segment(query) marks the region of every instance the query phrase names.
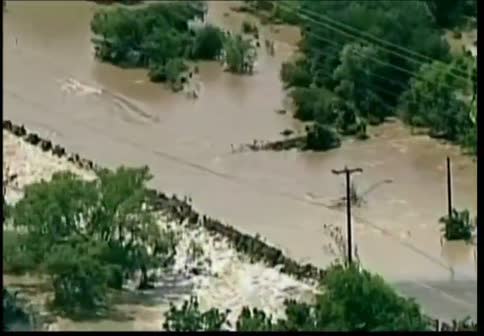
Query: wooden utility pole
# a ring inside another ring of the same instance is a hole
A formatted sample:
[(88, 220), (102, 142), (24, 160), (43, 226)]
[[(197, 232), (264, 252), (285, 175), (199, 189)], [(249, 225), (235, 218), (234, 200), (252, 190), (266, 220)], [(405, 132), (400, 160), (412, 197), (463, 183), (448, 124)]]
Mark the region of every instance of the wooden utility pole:
[(449, 220), (451, 219), (452, 215), (452, 197), (451, 174), (451, 170), (450, 157), (447, 157), (447, 184), (448, 204), (448, 212)]
[(360, 168), (348, 169), (346, 165), (343, 170), (332, 170), (332, 173), (336, 175), (345, 174), (346, 178), (346, 192), (347, 214), (347, 250), (348, 255), (347, 257), (348, 265), (352, 265), (352, 237), (351, 214), (351, 184), (350, 177), (351, 179), (351, 174), (356, 173), (361, 173), (364, 171)]

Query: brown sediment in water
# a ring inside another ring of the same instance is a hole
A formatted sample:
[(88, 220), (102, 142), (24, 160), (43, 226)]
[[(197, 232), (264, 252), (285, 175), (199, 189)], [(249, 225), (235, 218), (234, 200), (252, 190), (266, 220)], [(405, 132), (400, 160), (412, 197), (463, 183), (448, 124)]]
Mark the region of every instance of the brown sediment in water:
[[(446, 213), (445, 170), (438, 170), (449, 154), (452, 158), (455, 207), (477, 211), (477, 168), (470, 158), (462, 155), (456, 147), (438, 143), (425, 136), (414, 136), (398, 122), (383, 125), (370, 129), (380, 135), (363, 142), (343, 142), (341, 148), (325, 153), (268, 151), (230, 155), (230, 144), (248, 143), (253, 139), (279, 140), (282, 128), (300, 130), (305, 127), (289, 115), (276, 114), (276, 110), (285, 109), (285, 93), (279, 80), (280, 64), (292, 54), (298, 35), (297, 29), (280, 26), (277, 34), (268, 27), (261, 27), (260, 34), (275, 41), (276, 54), (272, 56), (260, 53), (259, 65), (255, 75), (240, 77), (224, 73), (217, 63), (200, 63), (200, 77), (206, 89), (197, 101), (188, 100), (182, 95), (175, 95), (148, 81), (144, 70), (124, 70), (94, 61), (88, 23), (96, 5), (84, 2), (8, 2), (9, 10), (4, 17), (4, 105), (5, 117), (28, 125), (57, 142), (108, 167), (148, 164), (155, 176), (151, 187), (179, 194), (189, 194), (199, 208), (245, 232), (259, 233), (296, 260), (306, 260), (322, 268), (333, 259), (321, 251), (325, 241), (322, 223), (345, 225), (345, 212), (328, 209), (329, 202), (312, 202), (303, 197), (309, 192), (328, 200), (337, 199), (344, 195), (344, 181), (334, 177), (330, 171), (345, 166), (361, 166), (365, 172), (354, 180), (364, 189), (384, 179), (393, 179), (392, 184), (382, 186), (367, 195), (367, 204), (354, 212), (355, 231), (366, 233), (355, 237), (360, 256), (365, 266), (392, 281), (419, 280), (447, 280), (450, 270), (441, 252), (438, 218)], [(238, 13), (224, 16), (233, 2), (209, 2), (208, 20), (226, 28), (239, 29), (245, 16)], [(102, 88), (103, 94), (77, 94), (62, 91), (60, 81), (71, 78), (94, 88)], [(458, 275), (476, 281), (477, 275), (473, 263), (459, 267)], [(401, 239), (400, 232), (411, 232), (409, 238)]]
[[(153, 291), (113, 291), (110, 295), (115, 307), (106, 315), (93, 320), (76, 321), (52, 315), (44, 308), (52, 293), (48, 278), (42, 277), (3, 275), (4, 284), (12, 288), (20, 289), (23, 297), (27, 298), (40, 315), (45, 326), (49, 331), (68, 330), (101, 331), (126, 330), (159, 330), (163, 320), (163, 314), (168, 308), (168, 302), (175, 303), (194, 295), (199, 298), (202, 310), (214, 308), (231, 310), (228, 318), (233, 326), (243, 306), (258, 307), (276, 318), (285, 316), (282, 310), (285, 300), (290, 299), (312, 301), (318, 292), (317, 283), (325, 273), (308, 264), (302, 266), (286, 257), (278, 250), (267, 245), (258, 238), (251, 237), (206, 216), (200, 216), (185, 199), (181, 200), (174, 196), (170, 197), (152, 190), (153, 196), (159, 198), (154, 207), (169, 216), (169, 220), (175, 220), (175, 226), (168, 224), (172, 229), (180, 229), (180, 225), (188, 225), (188, 230), (179, 231), (183, 237), (178, 246), (174, 270), (167, 272), (159, 279)], [(31, 179), (49, 179), (53, 172), (67, 169), (88, 179), (92, 179), (93, 164), (87, 166), (82, 162), (90, 162), (76, 155), (59, 154), (52, 148), (63, 148), (58, 145), (47, 149), (42, 144), (50, 141), (27, 131), (23, 125), (19, 126), (6, 119), (2, 127), (8, 132), (3, 134), (5, 144), (7, 165), (18, 176), (16, 189), (22, 190), (24, 186), (35, 181), (25, 182), (26, 173), (18, 169), (18, 161), (26, 160), (44, 175), (32, 174)], [(196, 277), (186, 286), (188, 278), (179, 272), (187, 269), (187, 255), (189, 247), (194, 242), (200, 244), (205, 249), (209, 247), (209, 270), (201, 270), (208, 276)], [(473, 322), (458, 323), (454, 320), (452, 325), (435, 319), (430, 319), (436, 322), (436, 330), (475, 330), (477, 325)], [(295, 281), (289, 277), (282, 277), (278, 270), (295, 276), (300, 279), (315, 280), (307, 283)], [(250, 263), (243, 262), (232, 247), (250, 259)], [(446, 248), (460, 248), (455, 242), (447, 242)], [(56, 156), (56, 166), (52, 169), (52, 162), (52, 155)], [(260, 261), (276, 268), (268, 268), (256, 261)], [(33, 138), (37, 139), (36, 143), (24, 144)], [(219, 235), (228, 240), (222, 241), (212, 234)], [(260, 292), (264, 284), (268, 285), (265, 292)], [(167, 226), (166, 222), (163, 218), (162, 226)], [(67, 161), (67, 157), (76, 159)], [(224, 256), (217, 256), (221, 251)], [(19, 152), (25, 154), (18, 157)], [(9, 133), (15, 136), (10, 138)]]
[[(283, 255), (282, 252), (266, 244), (259, 239), (239, 232), (228, 226), (206, 216), (199, 215), (187, 201), (152, 190), (156, 210), (168, 215), (160, 217), (160, 225), (167, 225), (181, 234), (182, 240), (178, 243), (175, 265), (172, 270), (164, 271), (153, 291), (131, 291), (113, 292), (114, 309), (107, 314), (95, 320), (75, 321), (49, 315), (45, 310), (45, 303), (52, 294), (48, 283), (38, 278), (4, 275), (4, 282), (11, 288), (20, 288), (23, 296), (28, 298), (36, 309), (48, 316), (50, 330), (125, 330), (159, 330), (162, 324), (163, 314), (168, 308), (168, 302), (176, 303), (192, 294), (200, 299), (202, 309), (216, 308), (232, 310), (228, 317), (233, 325), (243, 306), (257, 307), (274, 316), (283, 316), (283, 304), (285, 299), (296, 298), (303, 300), (311, 300), (317, 292), (317, 283), (323, 272), (310, 265), (300, 265)], [(5, 159), (4, 174), (8, 171), (17, 175), (16, 186), (8, 185), (6, 199), (10, 202), (18, 200), (22, 195), (12, 196), (12, 187), (20, 194), (26, 185), (43, 179), (48, 181), (54, 172), (62, 170), (69, 170), (87, 179), (95, 178), (92, 169), (94, 164), (86, 165), (82, 162), (90, 162), (74, 154), (63, 154), (59, 156), (52, 150), (61, 146), (47, 148), (43, 144), (50, 141), (28, 131), (22, 126), (18, 126), (7, 120), (3, 122)], [(209, 263), (194, 274), (186, 274), (186, 270), (191, 268), (188, 253), (189, 245), (194, 242), (200, 244)], [(123, 324), (112, 324), (120, 318)], [(70, 162), (66, 158), (74, 158)], [(282, 274), (287, 273), (294, 277)]]

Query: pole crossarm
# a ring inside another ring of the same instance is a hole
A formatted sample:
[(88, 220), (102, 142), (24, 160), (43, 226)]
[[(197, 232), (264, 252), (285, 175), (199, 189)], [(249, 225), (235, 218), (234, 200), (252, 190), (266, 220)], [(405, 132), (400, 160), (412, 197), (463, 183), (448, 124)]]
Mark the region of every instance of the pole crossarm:
[(334, 174), (339, 175), (347, 172), (347, 170), (350, 174), (357, 173), (362, 173), (363, 171), (363, 169), (361, 168), (355, 168), (351, 169), (345, 168), (346, 169), (338, 170), (333, 169), (332, 172)]

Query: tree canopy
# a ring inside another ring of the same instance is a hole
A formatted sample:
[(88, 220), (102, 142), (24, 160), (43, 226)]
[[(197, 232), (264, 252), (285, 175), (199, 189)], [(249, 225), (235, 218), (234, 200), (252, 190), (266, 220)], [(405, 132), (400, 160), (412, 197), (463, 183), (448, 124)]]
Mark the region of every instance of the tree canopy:
[[(247, 44), (237, 44), (238, 38), (228, 36), (219, 28), (204, 22), (205, 9), (201, 1), (178, 1), (153, 4), (138, 8), (118, 8), (99, 9), (95, 14), (91, 22), (91, 29), (95, 36), (92, 40), (95, 46), (97, 58), (102, 61), (109, 62), (122, 67), (139, 67), (148, 69), (150, 79), (156, 82), (169, 82), (173, 88), (180, 88), (180, 81), (188, 79), (186, 61), (207, 60), (215, 60), (221, 55), (225, 47), (235, 47), (235, 55), (244, 54), (248, 48)], [(245, 59), (227, 60), (230, 71), (240, 72)], [(229, 48), (226, 53), (230, 56), (234, 54), (234, 48)]]
[(51, 277), (55, 296), (53, 304), (63, 312), (75, 314), (107, 307), (107, 288), (120, 289), (126, 279), (138, 272), (142, 274), (140, 287), (148, 285), (148, 270), (169, 266), (173, 260), (176, 242), (174, 234), (161, 228), (155, 219), (146, 185), (151, 177), (147, 168), (138, 169), (120, 167), (116, 171), (102, 170), (98, 171), (98, 179), (91, 181), (85, 181), (68, 172), (54, 174), (51, 181), (38, 182), (26, 187), (24, 196), (13, 208), (11, 216), (15, 230), (8, 233), (15, 238), (15, 243), (4, 245), (4, 260), (6, 268), (18, 272), (33, 272), (46, 273)]
[[(295, 117), (305, 120), (311, 120), (330, 126), (336, 126), (344, 134), (360, 134), (366, 123), (376, 124), (393, 115), (404, 115), (404, 121), (411, 122), (416, 113), (423, 126), (432, 126), (431, 135), (441, 135), (447, 139), (470, 147), (475, 138), (475, 131), (462, 116), (464, 111), (470, 110), (469, 104), (455, 97), (462, 88), (462, 81), (467, 83), (472, 74), (466, 70), (460, 57), (456, 58), (449, 53), (449, 46), (443, 37), (441, 27), (429, 12), (428, 7), (422, 1), (299, 1), (291, 7), (283, 4), (274, 4), (282, 11), (290, 12), (298, 17), (297, 24), (301, 26), (303, 36), (300, 47), (303, 57), (284, 64), (281, 69), (281, 77), (287, 88), (295, 88), (301, 98), (294, 99), (297, 107)], [(322, 88), (334, 93), (336, 98), (330, 103), (323, 104), (316, 98)], [(411, 112), (409, 98), (414, 90), (421, 91), (420, 101), (413, 101)], [(454, 1), (442, 1), (453, 8), (461, 5), (469, 10), (471, 2), (459, 5)], [(436, 11), (444, 11), (445, 4), (432, 4)], [(346, 107), (342, 109), (335, 109), (330, 105), (341, 99), (337, 105)], [(431, 111), (427, 111), (429, 105), (433, 105)]]

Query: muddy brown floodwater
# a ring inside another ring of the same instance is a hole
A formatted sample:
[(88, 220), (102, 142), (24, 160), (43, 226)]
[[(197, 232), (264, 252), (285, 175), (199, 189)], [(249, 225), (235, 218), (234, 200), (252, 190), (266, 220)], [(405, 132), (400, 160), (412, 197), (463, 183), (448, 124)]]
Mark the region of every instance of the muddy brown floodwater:
[[(441, 245), (438, 218), (446, 212), (445, 179), (445, 156), (452, 156), (455, 207), (470, 209), (474, 215), (477, 210), (476, 163), (459, 153), (457, 148), (434, 141), (425, 136), (414, 136), (397, 121), (372, 129), (373, 138), (364, 142), (346, 141), (341, 148), (326, 153), (266, 152), (231, 154), (230, 145), (250, 142), (254, 139), (275, 140), (281, 137), (279, 133), (286, 128), (300, 129), (301, 125), (289, 116), (274, 113), (286, 104), (279, 74), (280, 63), (291, 55), (298, 37), (297, 29), (287, 27), (264, 28), (263, 35), (275, 40), (276, 57), (267, 56), (262, 48), (256, 73), (252, 76), (238, 76), (224, 73), (218, 63), (202, 63), (200, 69), (203, 90), (199, 99), (191, 100), (180, 94), (174, 94), (148, 81), (145, 70), (125, 70), (94, 61), (89, 24), (96, 5), (89, 2), (10, 1), (4, 16), (4, 117), (22, 123), (74, 151), (107, 166), (148, 164), (155, 176), (153, 186), (168, 192), (190, 195), (200, 210), (248, 232), (259, 233), (297, 259), (325, 267), (333, 258), (324, 252), (325, 237), (322, 224), (345, 224), (344, 209), (334, 209), (328, 206), (344, 192), (344, 180), (331, 175), (331, 170), (345, 165), (363, 167), (364, 173), (354, 179), (362, 190), (389, 178), (393, 183), (383, 183), (367, 195), (367, 203), (354, 211), (354, 232), (359, 256), (364, 266), (381, 274), (403, 293), (416, 297), (426, 311), (444, 318), (476, 315), (476, 289), (477, 275), (473, 247), (461, 244)], [(243, 16), (234, 12), (224, 15), (235, 2), (211, 2), (208, 20), (230, 29), (239, 29)]]

